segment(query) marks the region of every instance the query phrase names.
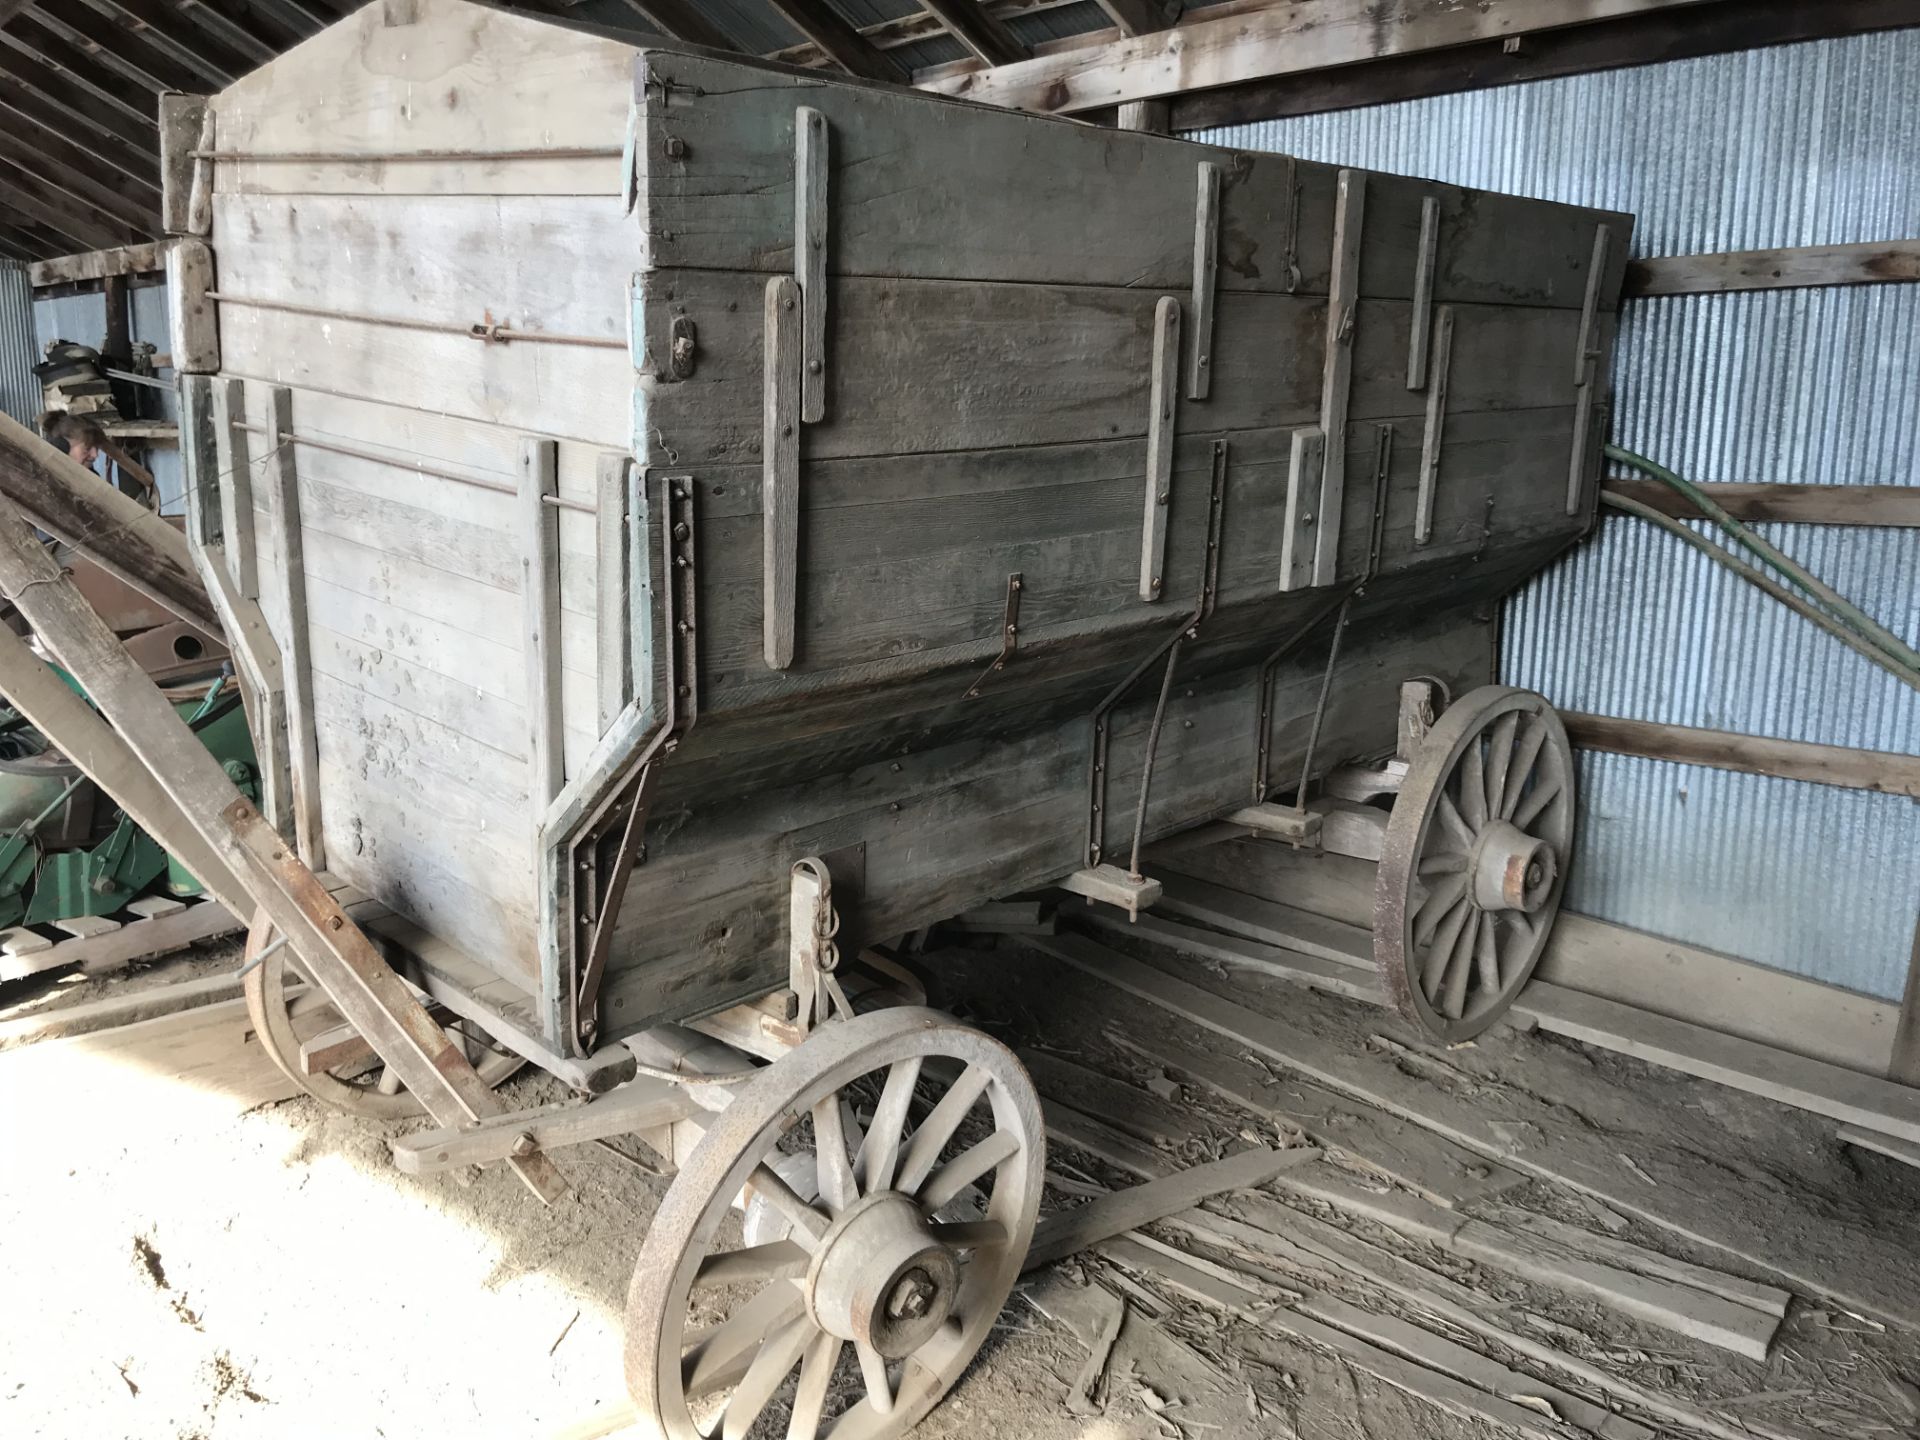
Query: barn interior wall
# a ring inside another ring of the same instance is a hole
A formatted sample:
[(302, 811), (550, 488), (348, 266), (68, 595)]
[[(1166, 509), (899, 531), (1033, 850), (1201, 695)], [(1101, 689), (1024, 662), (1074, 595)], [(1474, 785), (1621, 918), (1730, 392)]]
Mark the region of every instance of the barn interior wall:
[[(1634, 253), (1647, 256), (1884, 240), (1920, 236), (1920, 30), (1903, 30), (1198, 132), (1189, 138), (1637, 213)], [(1907, 798), (1608, 754), (1582, 754), (1583, 821), (1568, 903), (1589, 914), (1877, 996), (1901, 995), (1920, 893), (1920, 805)], [(1613, 518), (1594, 540), (1511, 598), (1505, 616), (1503, 675), (1569, 708), (1612, 716), (1907, 753), (1920, 733), (1920, 697), (1677, 541), (1634, 518)], [(1698, 480), (1920, 485), (1920, 284), (1644, 299), (1625, 308), (1614, 364), (1614, 440)], [(1762, 533), (1911, 641), (1920, 635), (1920, 530), (1765, 525)]]

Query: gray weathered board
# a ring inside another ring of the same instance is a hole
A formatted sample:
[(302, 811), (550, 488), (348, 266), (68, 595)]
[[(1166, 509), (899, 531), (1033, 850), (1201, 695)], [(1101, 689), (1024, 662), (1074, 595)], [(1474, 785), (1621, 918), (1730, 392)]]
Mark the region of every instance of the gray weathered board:
[[(1432, 674), (1457, 691), (1491, 679), (1491, 606), (1589, 528), (1563, 505), (1576, 436), (1576, 365), (1596, 227), (1614, 233), (1595, 318), (1601, 348), (1611, 346), (1630, 217), (1355, 171), (1366, 201), (1336, 284), (1334, 168), (973, 106), (914, 92), (620, 43), (454, 0), (406, 7), (368, 6), (212, 98), (211, 221), (221, 382), (234, 415), (203, 470), (222, 476), (222, 512), (272, 535), (280, 517), (263, 473), (286, 444), (301, 529), (300, 576), (258, 569), (258, 604), (281, 654), (308, 657), (303, 713), (328, 864), (362, 891), (527, 994), (542, 1045), (572, 1053), (566, 998), (578, 972), (566, 847), (669, 710), (698, 717), (658, 773), (644, 851), (617, 921), (599, 1007), (602, 1040), (777, 987), (786, 972), (786, 876), (796, 856), (866, 848), (844, 940), (897, 934), (1088, 863), (1093, 712), (1116, 684), (1207, 611), (1180, 651), (1143, 834), (1159, 838), (1250, 802), (1261, 662), (1360, 580), (1318, 756), (1327, 765), (1391, 748), (1399, 679)], [(1315, 583), (1280, 589), (1290, 454), (1298, 431), (1324, 423), (1329, 339), (1341, 353), (1344, 428), (1323, 446), (1337, 472), (1310, 477), (1339, 513), (1314, 517)], [(1109, 859), (1131, 839), (1158, 668), (1112, 710), (1103, 801)], [(1161, 513), (1145, 518), (1154, 313), (1169, 300), (1188, 313)], [(767, 419), (765, 293), (783, 276), (798, 282), (805, 333), (797, 433)], [(1278, 670), (1268, 741), (1273, 775), (1293, 773), (1310, 725), (1322, 654), (1308, 642)], [(1423, 458), (1431, 395), (1407, 382), (1436, 306), (1452, 316), (1442, 427)], [(522, 447), (552, 442), (551, 514), (518, 496)], [(676, 524), (694, 564), (670, 637), (663, 568)], [(763, 489), (769, 432), (793, 489), (770, 512)], [(540, 605), (522, 599), (526, 556), (552, 556)], [(1161, 572), (1158, 596), (1141, 599), (1144, 524)], [(1351, 326), (1328, 323), (1333, 290), (1353, 295)], [(692, 673), (668, 674), (671, 640), (696, 654)], [(691, 494), (670, 524), (663, 501), (670, 479)]]

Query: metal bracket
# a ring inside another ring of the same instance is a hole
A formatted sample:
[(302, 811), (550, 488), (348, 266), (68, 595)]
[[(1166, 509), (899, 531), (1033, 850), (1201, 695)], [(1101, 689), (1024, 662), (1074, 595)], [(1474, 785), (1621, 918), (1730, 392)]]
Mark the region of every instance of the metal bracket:
[(683, 314), (673, 316), (670, 321), (668, 352), (664, 363), (663, 378), (675, 382), (687, 380), (695, 374), (697, 359), (697, 325), (691, 318)]
[(853, 1012), (845, 994), (833, 976), (841, 957), (835, 938), (841, 922), (833, 901), (831, 871), (824, 860), (810, 855), (793, 862), (790, 875), (789, 932), (789, 985), (798, 1002), (795, 1023), (806, 1033), (832, 1017), (836, 1005), (848, 1019)]
[(1014, 572), (1008, 576), (1002, 631), (1002, 647), (998, 656), (963, 695), (963, 701), (978, 698), (987, 680), (994, 674), (1004, 670), (1014, 655), (1018, 643), (1020, 603), (1023, 589), (1023, 572)]
[(666, 573), (660, 587), (662, 618), (668, 641), (663, 648), (665, 707), (662, 723), (636, 758), (628, 777), (579, 828), (564, 857), (573, 880), (570, 955), (574, 977), (568, 989), (573, 1009), (571, 1023), (582, 1046), (590, 1050), (598, 1031), (598, 999), (610, 952), (611, 940), (632, 868), (645, 862), (644, 833), (660, 763), (673, 753), (698, 716), (695, 547), (695, 488), (691, 476), (679, 475), (662, 478), (663, 551)]

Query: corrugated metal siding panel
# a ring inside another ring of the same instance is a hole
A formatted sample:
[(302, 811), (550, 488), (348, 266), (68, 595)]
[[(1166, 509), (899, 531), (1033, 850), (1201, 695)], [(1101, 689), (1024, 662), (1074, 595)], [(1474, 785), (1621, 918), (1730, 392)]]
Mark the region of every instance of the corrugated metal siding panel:
[(0, 261), (0, 409), (22, 424), (32, 426), (39, 415), (41, 391), (32, 369), (38, 358), (31, 294), (26, 268), (11, 261)]
[[(1193, 138), (1637, 213), (1635, 253), (1649, 255), (1862, 241), (1920, 235), (1920, 32), (1912, 30), (1682, 62), (1199, 133)], [(1920, 804), (1901, 798), (1609, 755), (1583, 755), (1583, 827), (1568, 900), (1586, 912), (1885, 997), (1901, 993), (1920, 890)], [(1920, 735), (1920, 697), (1663, 532), (1620, 519), (1508, 604), (1506, 674), (1570, 709), (1907, 753)], [(1920, 285), (1670, 298), (1628, 306), (1615, 359), (1616, 438), (1698, 480), (1920, 484)], [(1773, 525), (1762, 532), (1905, 637), (1920, 643), (1920, 532)]]

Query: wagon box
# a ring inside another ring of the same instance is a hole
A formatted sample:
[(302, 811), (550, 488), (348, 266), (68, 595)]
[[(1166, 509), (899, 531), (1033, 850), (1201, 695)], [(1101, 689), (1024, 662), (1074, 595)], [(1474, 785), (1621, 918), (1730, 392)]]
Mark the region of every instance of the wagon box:
[[(427, 1053), (438, 1020), (494, 1082), (525, 1057), (591, 1092), (639, 1076), (565, 1119), (485, 1116), (399, 1146), (412, 1169), (639, 1128), (685, 1165), (636, 1273), (629, 1387), (663, 1431), (684, 1433), (702, 1388), (768, 1392), (798, 1363), (803, 1402), (853, 1343), (879, 1432), (931, 1407), (986, 1333), (1031, 1233), (1040, 1172), (1032, 1087), (999, 1046), (926, 1010), (870, 1007), (916, 997), (881, 945), (999, 897), (1055, 886), (1136, 912), (1154, 899), (1143, 848), (1214, 821), (1380, 860), (1376, 949), (1402, 1010), (1450, 1039), (1488, 1025), (1528, 977), (1559, 899), (1574, 807), (1565, 733), (1539, 696), (1493, 687), (1498, 602), (1591, 528), (1629, 216), (1080, 124), (553, 25), (453, 0), (369, 5), (214, 97), (168, 97), (162, 119), (192, 549), (236, 650), (280, 851), (251, 859), (253, 881), (369, 927), (434, 1015), (400, 1027)], [(263, 910), (249, 986), (267, 1044), (307, 1089), (364, 1111), (408, 1108), (381, 1031), (308, 1015), (288, 999), (288, 963), (334, 976), (309, 930), (288, 950)], [(746, 1322), (696, 1341), (681, 1334), (688, 1295), (718, 1274), (767, 1285)], [(701, 1253), (744, 1184), (748, 1259)], [(773, 1147), (803, 1111), (816, 1142), (800, 1177)], [(989, 1130), (948, 1147), (977, 1101)]]

